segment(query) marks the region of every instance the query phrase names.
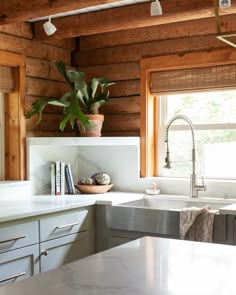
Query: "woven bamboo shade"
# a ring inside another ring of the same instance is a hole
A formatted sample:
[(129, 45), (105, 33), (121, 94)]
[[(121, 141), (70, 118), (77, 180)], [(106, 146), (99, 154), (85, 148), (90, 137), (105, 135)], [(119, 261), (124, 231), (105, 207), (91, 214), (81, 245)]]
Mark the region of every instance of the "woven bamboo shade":
[(151, 73), (151, 77), (150, 90), (151, 93), (160, 94), (177, 92), (181, 92), (212, 89), (229, 88), (236, 87), (236, 64), (231, 64), (229, 65), (223, 65), (204, 67), (186, 69), (165, 71), (160, 71)]
[(5, 92), (13, 92), (15, 88), (14, 73), (14, 68), (5, 66), (0, 66), (0, 91)]

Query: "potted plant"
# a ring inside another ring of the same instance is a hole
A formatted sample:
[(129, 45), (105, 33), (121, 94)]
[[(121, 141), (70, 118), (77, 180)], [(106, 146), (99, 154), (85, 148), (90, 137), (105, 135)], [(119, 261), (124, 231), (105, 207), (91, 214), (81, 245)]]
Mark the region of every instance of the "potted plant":
[(63, 131), (68, 121), (74, 129), (75, 122), (76, 122), (80, 131), (80, 136), (101, 136), (101, 130), (104, 118), (103, 114), (99, 114), (99, 108), (108, 101), (109, 93), (106, 88), (114, 84), (107, 77), (93, 78), (89, 86), (86, 82), (85, 77), (85, 73), (73, 70), (66, 70), (66, 66), (65, 62), (61, 60), (62, 61), (55, 61), (54, 63), (58, 71), (64, 78), (70, 88), (70, 91), (66, 93), (59, 99), (42, 98), (32, 103), (32, 109), (24, 115), (28, 119), (37, 114), (38, 118), (37, 123), (41, 122), (43, 109), (48, 105), (52, 105), (63, 108), (63, 118), (60, 123), (59, 128)]

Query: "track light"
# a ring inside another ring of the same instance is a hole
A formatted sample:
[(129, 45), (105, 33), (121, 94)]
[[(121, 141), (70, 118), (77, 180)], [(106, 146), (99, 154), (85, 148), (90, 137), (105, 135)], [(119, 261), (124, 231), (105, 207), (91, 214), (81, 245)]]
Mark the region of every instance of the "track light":
[(48, 21), (43, 24), (43, 26), (44, 30), (47, 35), (51, 35), (55, 33), (57, 29), (55, 26), (55, 25), (52, 24), (51, 20), (51, 16), (50, 16)]
[(231, 0), (219, 0), (219, 7), (222, 8), (229, 8), (231, 5)]
[(151, 3), (151, 12), (150, 10), (151, 16), (162, 15), (162, 8), (160, 3), (159, 0), (157, 0)]

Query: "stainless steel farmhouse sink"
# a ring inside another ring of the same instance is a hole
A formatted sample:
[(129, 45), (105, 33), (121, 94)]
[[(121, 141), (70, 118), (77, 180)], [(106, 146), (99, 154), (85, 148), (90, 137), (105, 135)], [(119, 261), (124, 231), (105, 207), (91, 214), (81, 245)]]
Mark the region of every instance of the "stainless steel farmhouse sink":
[[(221, 199), (202, 198), (196, 199), (185, 197), (174, 197), (161, 195), (159, 196), (155, 196), (145, 197), (136, 201), (126, 202), (112, 206), (107, 206), (106, 211), (106, 226), (111, 229), (117, 230), (137, 232), (161, 236), (165, 236), (179, 238), (179, 227), (180, 209), (190, 207), (200, 207), (209, 206), (214, 211), (233, 203), (233, 201)], [(215, 242), (233, 244), (233, 223), (234, 217), (232, 216), (222, 215), (217, 213), (215, 218), (213, 240)]]
[(204, 201), (180, 200), (169, 200), (157, 199), (149, 198), (145, 198), (143, 199), (137, 200), (120, 204), (120, 206), (130, 207), (145, 208), (156, 209), (163, 210), (178, 211), (183, 208), (195, 207), (199, 207), (200, 208), (205, 206), (209, 206), (212, 209), (217, 210), (227, 205), (216, 201), (214, 202)]

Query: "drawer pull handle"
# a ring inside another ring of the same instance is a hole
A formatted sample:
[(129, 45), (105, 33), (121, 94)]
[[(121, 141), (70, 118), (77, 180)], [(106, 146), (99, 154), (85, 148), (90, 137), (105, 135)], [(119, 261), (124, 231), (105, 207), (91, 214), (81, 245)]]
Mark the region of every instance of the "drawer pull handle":
[(14, 241), (25, 238), (27, 237), (24, 235), (21, 236), (12, 238), (0, 241), (0, 245), (1, 243), (5, 243)]
[(81, 223), (79, 222), (74, 222), (76, 223), (66, 224), (68, 225), (57, 226), (56, 229), (63, 229), (68, 227), (72, 227), (76, 225), (79, 225)]
[(48, 250), (44, 250), (41, 254), (45, 256), (48, 256)]
[(20, 272), (22, 273), (18, 273), (14, 275), (4, 278), (0, 280), (0, 283), (6, 282), (6, 281), (20, 277), (25, 275), (27, 273), (25, 272)]

